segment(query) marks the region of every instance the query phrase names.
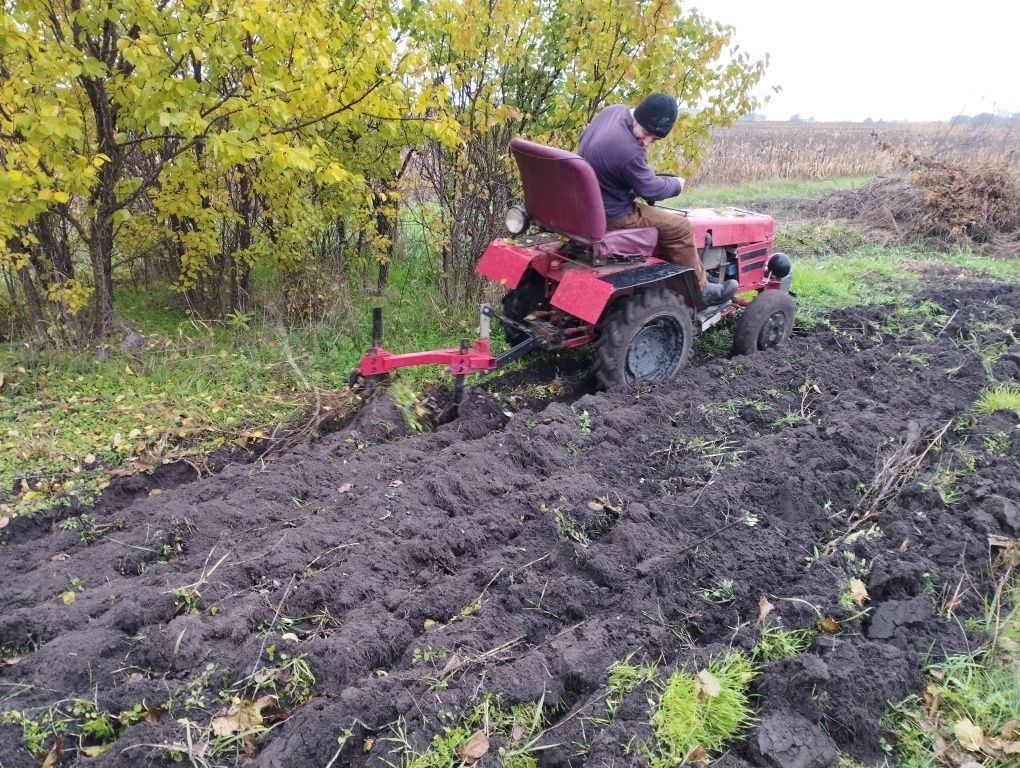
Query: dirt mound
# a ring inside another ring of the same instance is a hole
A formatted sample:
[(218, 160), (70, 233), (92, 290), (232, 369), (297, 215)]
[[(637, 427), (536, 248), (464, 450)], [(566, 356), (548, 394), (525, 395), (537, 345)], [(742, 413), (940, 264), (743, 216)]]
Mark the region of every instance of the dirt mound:
[[(2, 680), (0, 750), (5, 768), (37, 765), (63, 729), (59, 766), (169, 766), (173, 752), (218, 764), (269, 766), (380, 766), (399, 762), (404, 744), (420, 751), (487, 699), (505, 708), (542, 701), (546, 718), (538, 766), (643, 765), (641, 746), (652, 747), (648, 700), (657, 694), (647, 681), (610, 705), (606, 671), (617, 660), (658, 662), (660, 680), (677, 668), (694, 671), (733, 648), (748, 653), (761, 641), (760, 599), (772, 601), (772, 626), (813, 630), (830, 619), (803, 653), (763, 664), (752, 686), (757, 722), (725, 759), (724, 766), (832, 766), (838, 750), (870, 763), (883, 757), (879, 717), (888, 703), (919, 689), (919, 659), (968, 648), (960, 617), (980, 614), (990, 535), (1020, 536), (1020, 443), (1013, 414), (974, 415), (971, 406), (991, 379), (977, 352), (1008, 347), (1019, 328), (1020, 287), (961, 285), (906, 308), (882, 307), (836, 313), (827, 326), (793, 338), (787, 347), (760, 355), (707, 362), (669, 386), (595, 394), (508, 414), (508, 404), (475, 389), (462, 407), (462, 418), (426, 434), (406, 435), (401, 411), (381, 401), (343, 428), (263, 466), (228, 465), (219, 475), (97, 511), (91, 520), (18, 527), (3, 548)], [(498, 749), (512, 747), (513, 733), (495, 737), (477, 766), (499, 766)], [(851, 579), (861, 579), (870, 595), (867, 612), (845, 597)], [(115, 738), (98, 735), (103, 712)], [(107, 745), (95, 758), (79, 750)], [(995, 375), (1016, 375), (1005, 361)]]
[(864, 232), (905, 243), (915, 242), (920, 239), (947, 247), (969, 246), (994, 255), (1016, 256), (1020, 225), (1020, 185), (1010, 167), (985, 166), (967, 167), (903, 150), (900, 156), (910, 171), (906, 178), (877, 178), (857, 189), (832, 194), (802, 209), (811, 216), (849, 220)]

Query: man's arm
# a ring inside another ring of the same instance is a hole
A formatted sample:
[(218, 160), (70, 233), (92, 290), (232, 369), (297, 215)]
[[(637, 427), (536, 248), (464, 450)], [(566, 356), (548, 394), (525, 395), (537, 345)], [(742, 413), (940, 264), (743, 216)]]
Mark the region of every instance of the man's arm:
[(624, 168), (622, 174), (634, 192), (639, 196), (651, 202), (668, 199), (681, 193), (683, 184), (679, 177), (661, 177), (656, 175), (648, 165), (643, 152), (634, 155), (630, 162)]

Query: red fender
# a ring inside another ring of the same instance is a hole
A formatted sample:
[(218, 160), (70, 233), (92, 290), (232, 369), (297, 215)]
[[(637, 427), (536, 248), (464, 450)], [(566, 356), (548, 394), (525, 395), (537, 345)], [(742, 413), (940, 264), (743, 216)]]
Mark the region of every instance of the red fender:
[(539, 249), (515, 245), (503, 239), (497, 239), (489, 245), (476, 266), (476, 272), (480, 275), (509, 288), (516, 288), (524, 274), (535, 259), (548, 257), (545, 253)]
[(697, 282), (692, 269), (652, 258), (639, 266), (622, 266), (611, 271), (604, 268), (593, 270), (581, 267), (565, 270), (554, 293), (550, 299), (552, 305), (591, 324), (596, 323), (613, 297), (619, 294), (628, 294), (644, 286), (663, 283), (672, 290), (682, 293), (690, 306), (694, 306), (692, 299), (697, 296)]

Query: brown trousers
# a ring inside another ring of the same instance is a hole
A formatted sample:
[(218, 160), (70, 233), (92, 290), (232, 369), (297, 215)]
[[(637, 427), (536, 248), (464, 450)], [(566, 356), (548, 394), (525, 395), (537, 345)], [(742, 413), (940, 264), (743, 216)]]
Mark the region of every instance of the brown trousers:
[(705, 288), (707, 281), (706, 273), (695, 245), (692, 226), (687, 217), (680, 213), (671, 210), (638, 203), (634, 212), (619, 217), (608, 224), (608, 229), (655, 227), (659, 233), (654, 256), (694, 270), (701, 290)]

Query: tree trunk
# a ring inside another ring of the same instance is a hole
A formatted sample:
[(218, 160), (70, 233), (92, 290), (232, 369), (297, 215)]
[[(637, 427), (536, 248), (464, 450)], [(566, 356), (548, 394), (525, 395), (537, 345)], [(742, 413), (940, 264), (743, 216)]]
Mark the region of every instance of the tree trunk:
[(18, 274), (23, 292), (25, 296), (28, 318), (40, 339), (44, 341), (50, 340), (47, 330), (47, 323), (43, 313), (42, 304), (31, 271), (27, 265), (18, 270)]
[[(46, 320), (43, 313), (42, 303), (28, 262), (29, 256), (18, 238), (8, 238), (6, 247), (13, 253), (21, 254), (25, 258), (26, 264), (17, 270), (17, 274), (25, 300), (27, 318), (38, 336), (44, 341), (49, 339)], [(14, 295), (12, 291), (12, 300)]]
[(115, 188), (121, 173), (123, 160), (122, 152), (116, 141), (117, 119), (118, 108), (109, 97), (103, 80), (80, 75), (79, 80), (85, 90), (94, 114), (98, 151), (108, 159), (99, 167), (97, 185), (91, 196), (90, 202), (94, 210), (88, 242), (95, 292), (95, 314), (93, 322), (93, 331), (97, 338), (102, 339), (113, 329), (113, 296), (112, 273), (113, 233), (112, 215), (118, 209)]
[(385, 207), (380, 196), (376, 195), (374, 199), (374, 205), (376, 212), (376, 226), (378, 234), (387, 238), (387, 245), (386, 254), (379, 259), (376, 292), (380, 296), (384, 293), (388, 277), (390, 264), (395, 254), (396, 240), (396, 223)]
[(100, 208), (93, 221), (92, 234), (88, 244), (94, 284), (95, 312), (93, 323), (93, 334), (101, 340), (112, 330), (113, 322), (112, 252), (113, 248), (113, 229), (111, 217)]

